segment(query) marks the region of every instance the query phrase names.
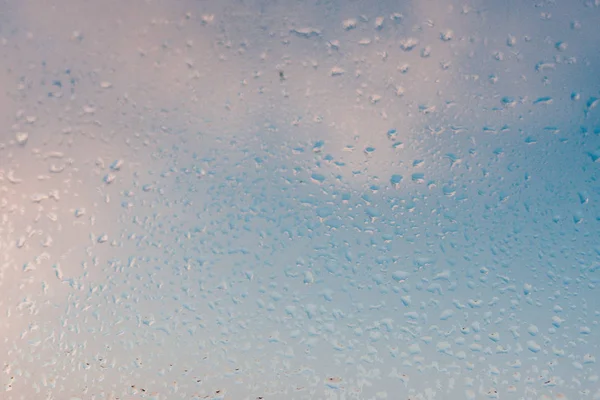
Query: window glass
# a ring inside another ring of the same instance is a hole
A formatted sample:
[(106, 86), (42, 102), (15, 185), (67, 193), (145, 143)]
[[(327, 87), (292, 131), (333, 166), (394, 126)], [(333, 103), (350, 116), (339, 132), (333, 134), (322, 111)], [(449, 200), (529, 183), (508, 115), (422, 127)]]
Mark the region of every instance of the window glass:
[(8, 400), (259, 399), (523, 399), (530, 400), (599, 399), (600, 315), (600, 77), (600, 1), (592, 0), (491, 1), (393, 0), (180, 0), (3, 0), (0, 11), (0, 398)]

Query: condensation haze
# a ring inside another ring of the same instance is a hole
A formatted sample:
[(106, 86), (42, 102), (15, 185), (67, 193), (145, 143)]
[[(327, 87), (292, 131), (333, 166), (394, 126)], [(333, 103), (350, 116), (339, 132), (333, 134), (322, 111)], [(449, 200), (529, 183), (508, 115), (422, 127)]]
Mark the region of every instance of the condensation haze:
[(0, 400), (336, 399), (460, 400), (464, 399), (569, 400), (600, 399), (600, 182), (600, 0), (355, 1), (351, 0), (0, 0)]

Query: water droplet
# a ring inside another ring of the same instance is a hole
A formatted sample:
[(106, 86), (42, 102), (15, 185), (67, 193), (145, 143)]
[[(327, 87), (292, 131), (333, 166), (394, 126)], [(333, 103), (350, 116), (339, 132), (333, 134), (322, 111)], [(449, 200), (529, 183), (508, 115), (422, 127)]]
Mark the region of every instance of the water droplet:
[(18, 145), (24, 146), (27, 143), (29, 138), (29, 134), (26, 132), (17, 132), (15, 135), (15, 139)]

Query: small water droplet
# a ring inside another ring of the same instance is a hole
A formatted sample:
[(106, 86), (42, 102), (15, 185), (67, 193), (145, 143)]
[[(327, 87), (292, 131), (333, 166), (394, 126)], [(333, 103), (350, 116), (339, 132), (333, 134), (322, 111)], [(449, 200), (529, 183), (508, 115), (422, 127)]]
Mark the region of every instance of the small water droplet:
[(29, 134), (26, 132), (17, 132), (15, 135), (16, 143), (22, 146), (23, 146), (27, 143), (29, 138)]

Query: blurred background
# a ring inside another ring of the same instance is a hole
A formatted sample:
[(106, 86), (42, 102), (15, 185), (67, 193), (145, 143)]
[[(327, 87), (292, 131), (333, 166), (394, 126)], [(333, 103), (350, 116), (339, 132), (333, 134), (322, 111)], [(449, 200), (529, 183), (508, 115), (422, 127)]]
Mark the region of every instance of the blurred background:
[(596, 0), (503, 1), (213, 0), (1, 0), (0, 13), (0, 399), (126, 400), (131, 399), (599, 399), (600, 315), (600, 183), (600, 2)]

